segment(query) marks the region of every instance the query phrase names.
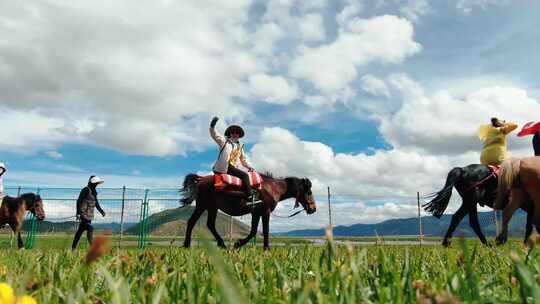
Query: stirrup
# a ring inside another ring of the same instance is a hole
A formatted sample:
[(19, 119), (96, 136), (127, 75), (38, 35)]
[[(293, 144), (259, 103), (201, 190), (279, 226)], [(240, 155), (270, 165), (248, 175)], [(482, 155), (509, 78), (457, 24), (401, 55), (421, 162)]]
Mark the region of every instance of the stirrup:
[(258, 191), (257, 190), (253, 190), (252, 189), (251, 194), (246, 200), (246, 205), (250, 206), (255, 205), (263, 202), (259, 199), (258, 195)]
[(246, 206), (253, 206), (263, 203), (262, 200), (258, 199), (256, 200), (246, 201)]

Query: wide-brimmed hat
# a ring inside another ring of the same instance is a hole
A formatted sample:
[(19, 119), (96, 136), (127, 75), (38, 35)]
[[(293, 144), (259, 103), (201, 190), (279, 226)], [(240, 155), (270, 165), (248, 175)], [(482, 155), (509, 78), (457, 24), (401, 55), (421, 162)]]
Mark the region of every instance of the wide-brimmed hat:
[(243, 129), (243, 128), (238, 125), (232, 125), (228, 127), (225, 132), (225, 136), (230, 137), (231, 134), (234, 133), (239, 134), (240, 139), (241, 138), (244, 137), (245, 133)]
[(104, 180), (98, 176), (94, 176), (90, 178), (89, 182), (92, 184), (100, 184), (104, 183)]

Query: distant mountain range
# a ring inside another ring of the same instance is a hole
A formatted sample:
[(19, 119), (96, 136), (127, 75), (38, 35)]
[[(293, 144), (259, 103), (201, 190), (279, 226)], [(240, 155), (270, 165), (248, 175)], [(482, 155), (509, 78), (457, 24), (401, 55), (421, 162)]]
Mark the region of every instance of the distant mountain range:
[[(338, 226), (334, 227), (334, 236), (394, 236), (417, 235), (419, 234), (418, 218), (406, 218), (404, 219), (393, 219), (374, 224), (356, 224), (348, 226)], [(422, 218), (423, 235), (427, 236), (444, 236), (449, 226), (453, 214), (448, 214), (438, 219), (432, 216)], [(526, 214), (520, 210), (513, 217), (510, 223), (509, 230), (510, 235), (520, 237), (524, 236), (526, 218)], [(483, 233), (487, 236), (495, 236), (496, 232), (495, 221), (493, 212), (480, 212), (478, 214)], [(325, 235), (325, 229), (306, 229), (304, 230), (296, 230), (278, 234), (280, 235), (289, 236), (310, 236), (312, 237)], [(463, 220), (454, 233), (454, 236), (474, 236), (476, 235), (470, 227), (467, 215)]]
[[(184, 236), (187, 222), (194, 210), (194, 206), (187, 206), (183, 208), (168, 209), (151, 215), (148, 219), (148, 230), (150, 234), (159, 235), (167, 235)], [(38, 222), (37, 229), (38, 233), (74, 233), (78, 227), (78, 222), (74, 221), (57, 222), (45, 221)], [(219, 233), (223, 235), (229, 235), (230, 229), (230, 217), (219, 212), (216, 221), (216, 227)], [(120, 223), (94, 223), (93, 225), (95, 230), (106, 230), (115, 233), (120, 233)], [(233, 218), (233, 235), (247, 235), (250, 230), (249, 226)], [(199, 220), (194, 230), (195, 234), (199, 233), (208, 234), (208, 230), (206, 227), (206, 213), (204, 213)], [(124, 223), (124, 233), (135, 235), (139, 233), (140, 223)], [(26, 220), (23, 224), (23, 231), (30, 230), (30, 222)]]
[[(187, 206), (183, 208), (170, 209), (151, 215), (148, 219), (149, 233), (156, 235), (178, 235), (183, 236), (185, 233), (187, 222), (194, 210), (194, 206)], [(231, 221), (229, 216), (219, 212), (216, 221), (216, 229), (222, 236), (229, 235), (230, 231), (230, 225)], [(244, 236), (248, 234), (250, 230), (249, 226), (234, 218), (232, 230), (234, 236), (240, 235)], [(194, 233), (208, 234), (209, 232), (206, 226), (207, 216), (207, 211), (200, 218), (195, 226)], [(137, 234), (140, 228), (139, 223), (126, 230), (126, 234)]]
[[(419, 235), (418, 218), (406, 218), (404, 219), (393, 219), (374, 224), (356, 224), (348, 226), (334, 226), (334, 236), (402, 236)], [(180, 236), (184, 235), (187, 222), (194, 209), (193, 205), (182, 208), (168, 209), (152, 215), (148, 218), (149, 233), (155, 235), (169, 235)], [(450, 223), (452, 214), (447, 214), (440, 219), (430, 216), (422, 218), (423, 235), (428, 236), (444, 236)], [(41, 221), (38, 225), (38, 233), (74, 233), (78, 226), (78, 222), (73, 221), (59, 222)], [(523, 237), (526, 220), (526, 214), (520, 210), (512, 217), (509, 230), (511, 236)], [(479, 212), (479, 219), (484, 235), (494, 237), (496, 232), (494, 216), (492, 212)], [(303, 236), (312, 237), (325, 236), (325, 229), (306, 229), (274, 234), (285, 236)], [(230, 230), (230, 217), (219, 212), (216, 222), (217, 231), (223, 235), (228, 235)], [(456, 230), (453, 236), (476, 236), (470, 227), (466, 216)], [(246, 236), (249, 232), (249, 226), (234, 218), (233, 223), (233, 236)], [(116, 233), (120, 232), (120, 223), (97, 223), (93, 225), (96, 230), (106, 230)], [(206, 212), (199, 220), (195, 229), (194, 234), (209, 234), (206, 226)], [(124, 223), (124, 233), (135, 235), (139, 233), (139, 223)], [(28, 231), (30, 222), (24, 221), (23, 230)]]

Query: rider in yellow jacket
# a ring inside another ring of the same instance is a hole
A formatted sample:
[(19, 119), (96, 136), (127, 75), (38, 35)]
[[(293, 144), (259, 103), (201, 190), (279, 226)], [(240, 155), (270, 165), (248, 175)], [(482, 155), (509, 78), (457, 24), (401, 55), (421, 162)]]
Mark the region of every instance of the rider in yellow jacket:
[(483, 144), (483, 148), (480, 159), (481, 163), (485, 165), (492, 165), (497, 166), (501, 164), (505, 159), (509, 158), (509, 154), (507, 151), (507, 142), (506, 135), (510, 133), (518, 127), (516, 123), (508, 122), (494, 118), (491, 119), (491, 124), (479, 126), (478, 135)]

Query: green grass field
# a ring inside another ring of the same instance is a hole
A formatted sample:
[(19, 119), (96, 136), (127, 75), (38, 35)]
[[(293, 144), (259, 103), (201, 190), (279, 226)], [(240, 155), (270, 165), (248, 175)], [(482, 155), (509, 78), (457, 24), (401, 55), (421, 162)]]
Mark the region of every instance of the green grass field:
[[(24, 251), (4, 249), (0, 252), (0, 281), (10, 283), (18, 294), (30, 294), (41, 303), (169, 303), (181, 302), (192, 303), (417, 303), (497, 302), (502, 303), (515, 302), (538, 303), (540, 299), (540, 247), (529, 251), (517, 239), (502, 247), (493, 248), (481, 246), (476, 240), (456, 241), (453, 248), (447, 249), (440, 246), (346, 246), (327, 245), (318, 247), (307, 245), (277, 247), (265, 253), (259, 246), (247, 246), (240, 250), (218, 250), (212, 242), (188, 250), (175, 247), (150, 248), (144, 251), (133, 249), (118, 249), (114, 247), (103, 257), (91, 265), (85, 263), (86, 250), (82, 249), (74, 253), (67, 249), (46, 249), (40, 248)], [(51, 237), (47, 242), (58, 245), (70, 240)]]

